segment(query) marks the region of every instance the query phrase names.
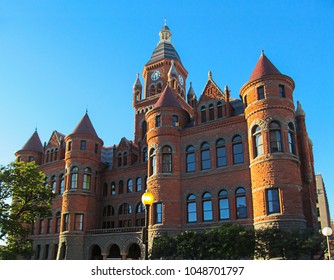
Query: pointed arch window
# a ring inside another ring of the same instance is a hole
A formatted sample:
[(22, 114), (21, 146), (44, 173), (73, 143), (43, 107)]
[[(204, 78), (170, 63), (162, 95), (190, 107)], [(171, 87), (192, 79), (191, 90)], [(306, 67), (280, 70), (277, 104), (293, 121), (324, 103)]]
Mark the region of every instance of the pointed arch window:
[(164, 146), (162, 150), (162, 172), (165, 173), (172, 173), (172, 150), (170, 146)]
[(187, 199), (187, 221), (188, 223), (192, 223), (197, 222), (197, 218), (196, 201), (196, 196), (192, 194), (190, 194)]
[(254, 153), (254, 158), (256, 157), (264, 154), (263, 139), (262, 131), (261, 130), (260, 126), (257, 125), (253, 127), (252, 132), (253, 137)]
[(295, 155), (296, 155), (295, 138), (295, 129), (293, 124), (291, 123), (289, 123), (288, 128), (289, 128), (288, 135), (289, 149), (290, 153), (294, 154)]
[(225, 140), (223, 139), (219, 139), (216, 143), (216, 159), (217, 167), (227, 166), (227, 158), (226, 151)]
[(91, 186), (91, 174), (92, 172), (90, 168), (88, 167), (87, 166), (84, 170), (83, 185), (83, 190), (90, 190)]
[(235, 135), (232, 140), (233, 158), (233, 163), (235, 164), (239, 164), (244, 162), (243, 147), (242, 139), (240, 135)]
[(281, 128), (279, 123), (275, 121), (274, 121), (269, 124), (270, 141), (270, 147), (271, 153), (283, 152), (281, 133)]
[(204, 123), (206, 122), (206, 108), (207, 107), (203, 106), (201, 108), (201, 122)]
[(156, 174), (157, 169), (156, 168), (156, 153), (155, 149), (151, 149), (150, 152), (150, 168), (149, 172), (150, 176)]
[(209, 107), (209, 119), (210, 121), (214, 120), (214, 108), (213, 104), (210, 104)]
[(203, 170), (210, 169), (211, 167), (211, 166), (210, 159), (211, 161), (210, 152), (210, 147), (208, 143), (206, 142), (204, 142), (201, 147), (201, 169)]
[(73, 167), (71, 170), (71, 181), (70, 181), (71, 183), (70, 188), (73, 189), (77, 189), (78, 185), (77, 187), (78, 179), (78, 167)]
[(186, 150), (186, 171), (187, 173), (192, 172), (194, 172), (196, 168), (195, 167), (195, 150), (193, 146), (188, 146)]
[(218, 195), (219, 200), (219, 219), (221, 220), (225, 220), (230, 218), (229, 202), (228, 197), (228, 192), (224, 189), (220, 191)]
[(241, 187), (237, 189), (235, 193), (236, 207), (236, 215), (237, 219), (240, 219), (247, 218), (247, 207), (246, 196), (246, 192), (244, 188)]
[(203, 221), (212, 221), (213, 219), (213, 209), (212, 204), (211, 195), (209, 192), (205, 192), (202, 197), (202, 207)]

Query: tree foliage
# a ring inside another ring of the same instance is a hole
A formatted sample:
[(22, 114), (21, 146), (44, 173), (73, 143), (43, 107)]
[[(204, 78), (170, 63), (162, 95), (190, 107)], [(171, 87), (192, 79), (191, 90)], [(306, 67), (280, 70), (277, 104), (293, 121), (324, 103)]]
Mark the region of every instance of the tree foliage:
[(45, 217), (50, 216), (51, 202), (54, 195), (50, 186), (45, 183), (45, 176), (34, 162), (25, 163), (23, 162), (15, 162), (1, 168), (0, 177), (0, 239), (4, 240), (6, 237), (7, 245), (0, 248), (0, 259), (14, 259), (18, 257), (28, 257), (32, 252), (31, 242), (29, 238), (30, 230), (30, 225), (39, 217)]
[(272, 258), (293, 259), (310, 259), (314, 255), (319, 252), (322, 238), (319, 234), (315, 234), (307, 230), (301, 231), (289, 231), (280, 229), (276, 227), (257, 230), (252, 230), (240, 225), (229, 223), (224, 223), (221, 227), (209, 229), (201, 232), (189, 231), (185, 231), (178, 235), (174, 236), (163, 235), (155, 238), (153, 242), (151, 257), (155, 259), (199, 259), (203, 260), (212, 259), (224, 259), (228, 260), (249, 259), (268, 259)]

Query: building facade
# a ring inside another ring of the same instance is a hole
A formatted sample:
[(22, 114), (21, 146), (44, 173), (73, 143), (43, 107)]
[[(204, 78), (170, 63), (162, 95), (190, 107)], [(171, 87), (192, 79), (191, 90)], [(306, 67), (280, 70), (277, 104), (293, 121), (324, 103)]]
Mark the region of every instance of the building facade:
[(133, 86), (133, 101), (135, 130), (133, 140), (122, 138), (118, 144), (111, 147), (103, 147), (103, 140), (99, 138), (87, 113), (83, 117), (70, 135), (53, 132), (48, 142), (43, 146), (36, 130), (16, 156), (17, 160), (34, 161), (40, 165), (56, 195), (52, 207), (52, 217), (35, 221), (32, 231), (36, 259), (78, 259), (143, 258), (142, 230), (145, 223), (145, 212), (140, 198), (147, 189), (155, 197), (149, 216), (149, 238), (164, 233), (177, 234), (184, 230), (198, 230), (218, 226), (225, 222), (232, 222), (255, 228), (276, 226), (289, 229), (317, 228), (316, 193), (312, 146), (306, 130), (305, 114), (299, 101), (295, 109), (293, 97), (294, 81), (276, 68), (263, 52), (249, 78), (240, 90), (240, 98), (232, 98), (227, 86), (222, 90), (215, 82), (210, 71), (204, 90), (197, 97), (191, 84), (186, 89), (188, 73), (171, 41), (172, 33), (165, 23), (159, 34), (160, 39), (142, 73), (143, 83), (138, 75)]

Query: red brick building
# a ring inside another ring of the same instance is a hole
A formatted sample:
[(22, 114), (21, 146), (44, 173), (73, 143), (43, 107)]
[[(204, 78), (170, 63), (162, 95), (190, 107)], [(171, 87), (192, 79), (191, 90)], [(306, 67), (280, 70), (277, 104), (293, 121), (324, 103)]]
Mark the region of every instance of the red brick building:
[(249, 78), (240, 90), (240, 98), (232, 98), (227, 86), (222, 90), (214, 81), (210, 72), (203, 92), (197, 97), (191, 85), (187, 91), (186, 84), (188, 73), (170, 39), (172, 34), (166, 25), (160, 30), (160, 40), (151, 57), (144, 67), (142, 84), (138, 75), (133, 86), (133, 105), (135, 113), (135, 136), (133, 140), (123, 138), (114, 147), (104, 147), (87, 113), (83, 117), (71, 134), (66, 136), (57, 131), (53, 132), (48, 143), (43, 147), (36, 131), (24, 146), (16, 154), (17, 160), (29, 161), (33, 160), (40, 165), (56, 195), (52, 208), (52, 217), (36, 221), (33, 228), (35, 259), (143, 258), (142, 228), (145, 220), (144, 209), (141, 203), (141, 197), (146, 188), (154, 195), (154, 203), (150, 210), (149, 230), (150, 236), (162, 233), (177, 234), (184, 230), (199, 230), (229, 222), (237, 223), (256, 228), (277, 225), (283, 228), (316, 228), (317, 222), (312, 144), (306, 132), (305, 115), (299, 102), (295, 109), (293, 98), (294, 80), (278, 71), (263, 52)]

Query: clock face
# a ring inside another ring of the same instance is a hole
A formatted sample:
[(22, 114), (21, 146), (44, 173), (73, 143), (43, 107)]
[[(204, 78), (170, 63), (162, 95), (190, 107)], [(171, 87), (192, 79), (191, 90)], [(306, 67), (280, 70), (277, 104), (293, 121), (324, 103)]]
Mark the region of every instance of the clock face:
[(156, 70), (152, 72), (151, 76), (151, 80), (155, 81), (159, 79), (161, 75), (161, 74), (159, 70)]
[(184, 83), (184, 80), (181, 74), (178, 75), (179, 82), (181, 85), (182, 87)]

